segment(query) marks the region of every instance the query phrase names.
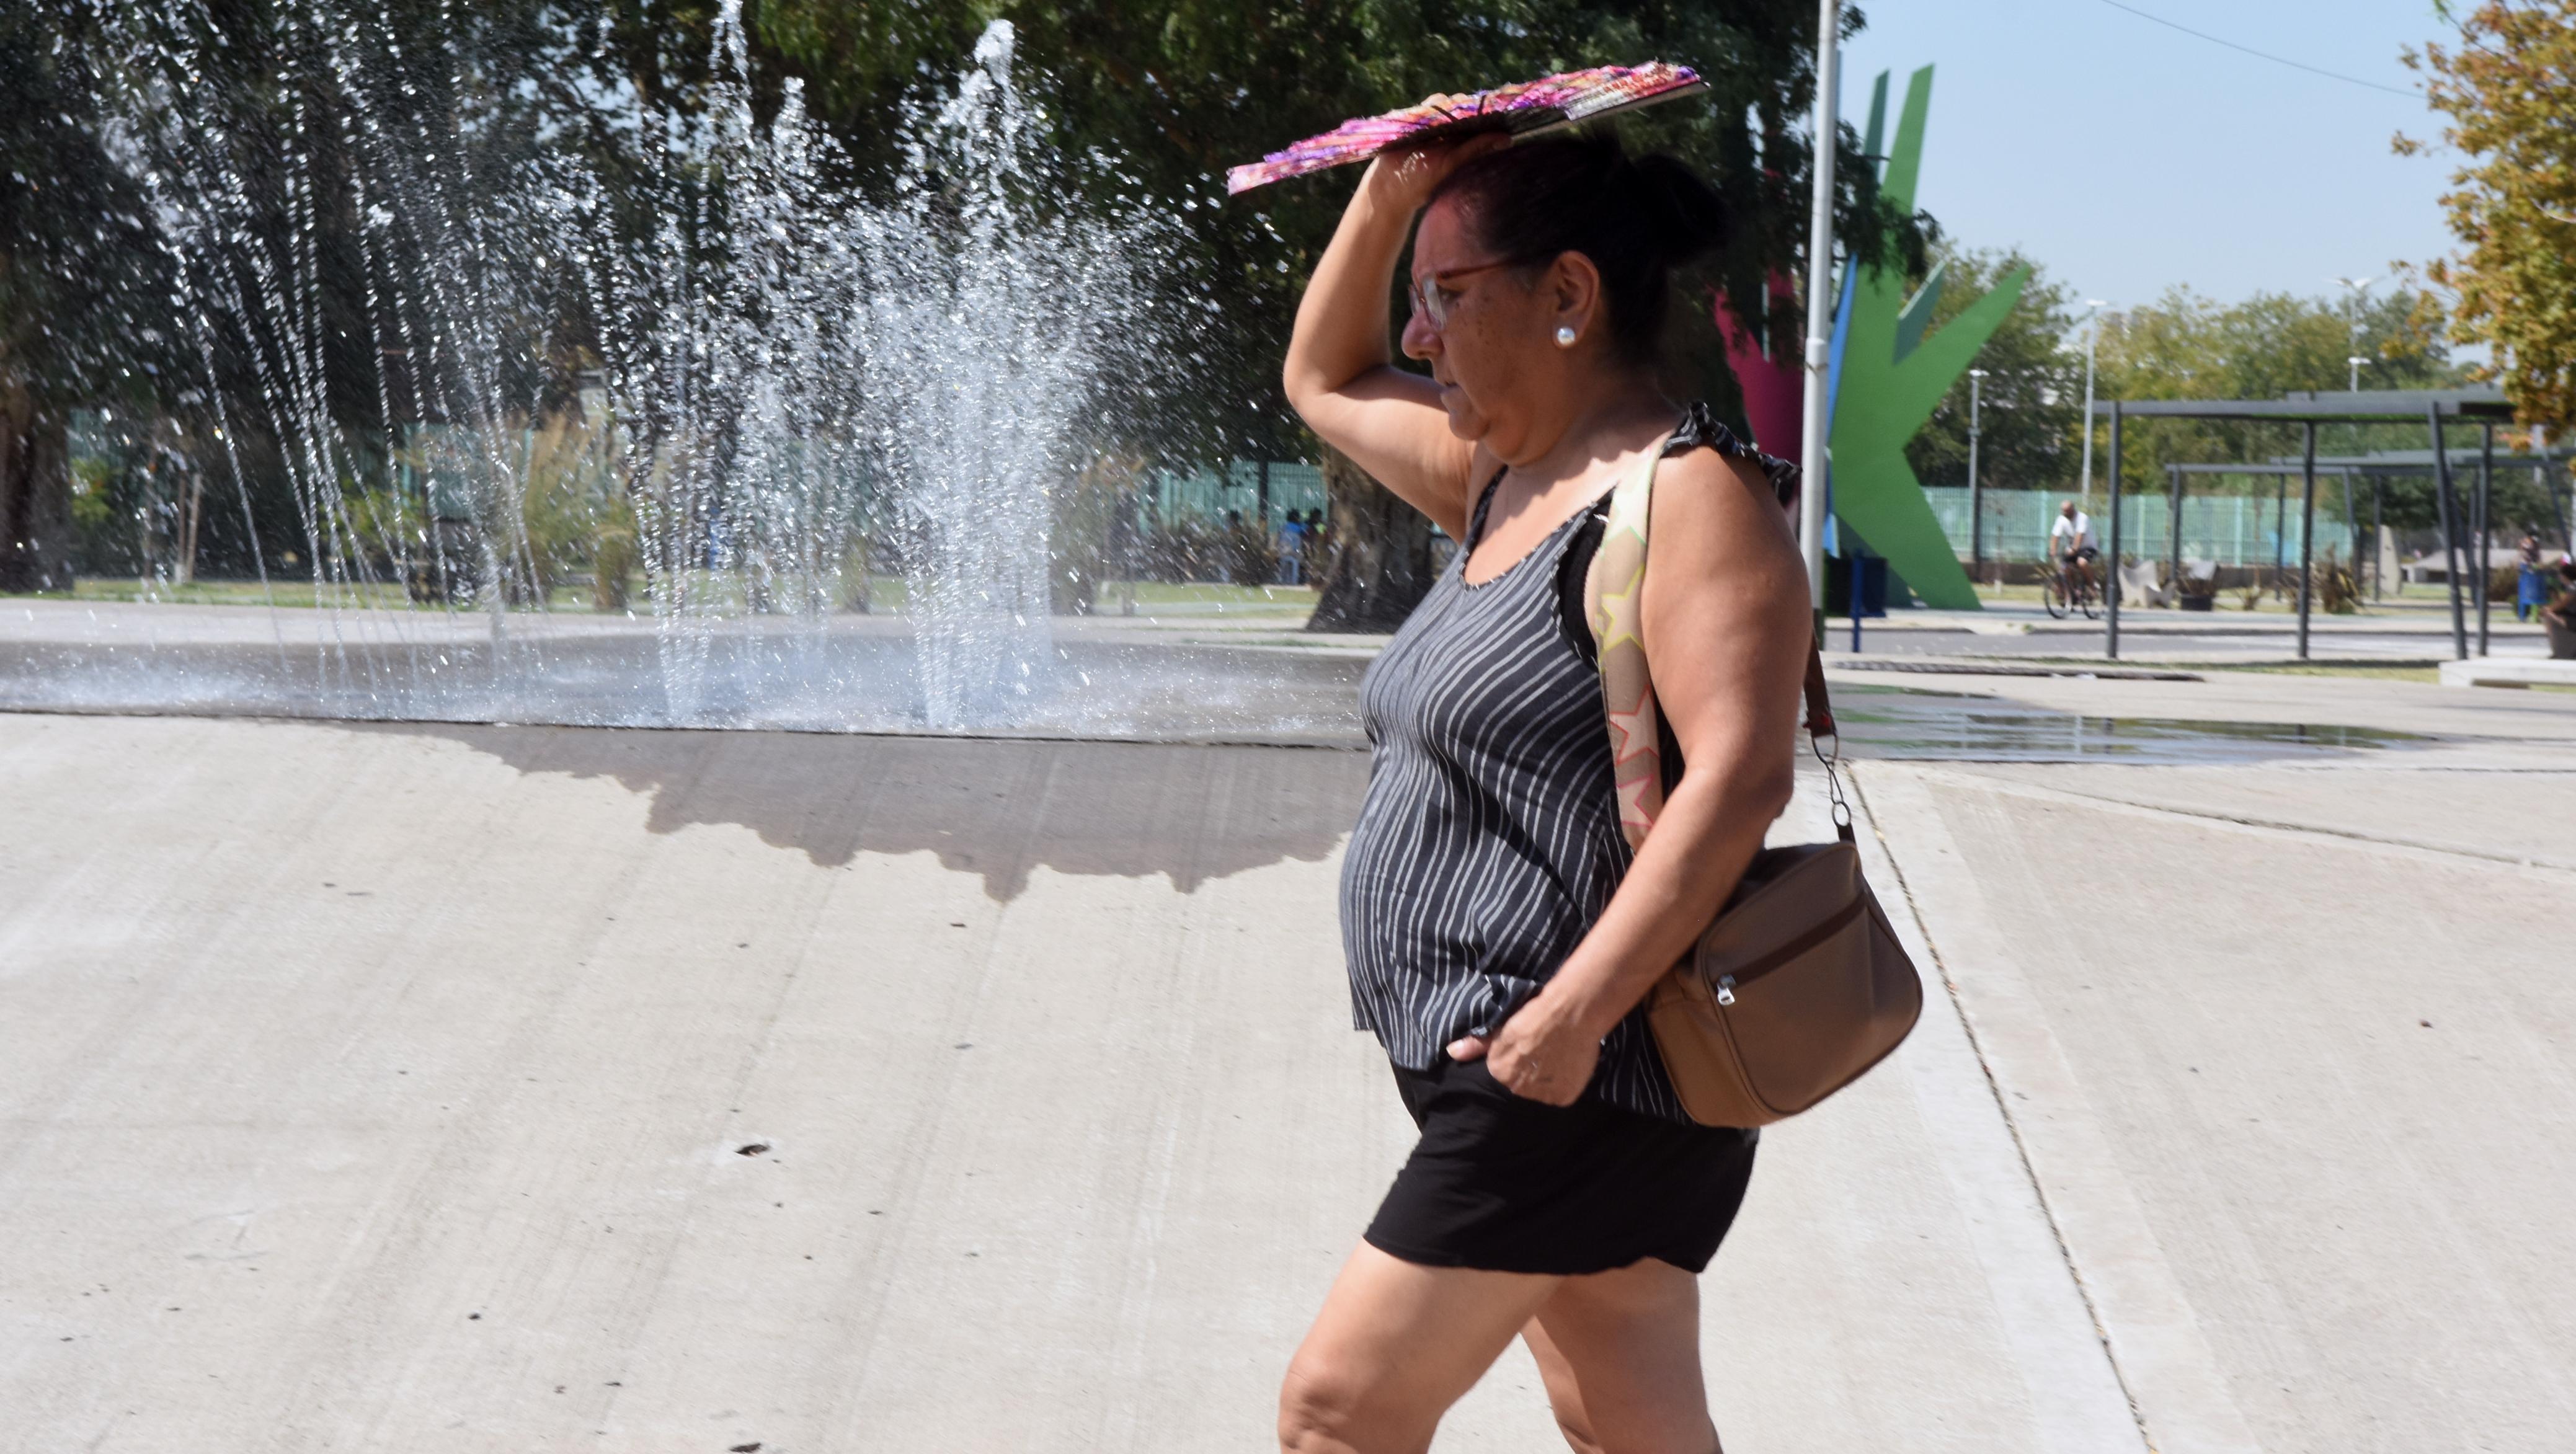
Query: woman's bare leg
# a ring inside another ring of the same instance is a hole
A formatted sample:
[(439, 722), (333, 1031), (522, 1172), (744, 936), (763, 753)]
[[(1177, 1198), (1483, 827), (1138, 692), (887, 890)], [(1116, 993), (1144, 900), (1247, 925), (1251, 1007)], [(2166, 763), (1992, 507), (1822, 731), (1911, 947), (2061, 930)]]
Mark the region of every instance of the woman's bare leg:
[(1719, 1440), (1709, 1415), (1699, 1354), (1698, 1278), (1666, 1262), (1649, 1259), (1611, 1272), (1564, 1279), (1524, 1331), (1565, 1438), (1576, 1454), (1719, 1454)]
[(1280, 1447), (1291, 1454), (1416, 1454), (1427, 1449), (1442, 1414), (1469, 1390), (1566, 1278), (1412, 1265), (1363, 1242), (1348, 1260), (1282, 1383), (1279, 1423)]

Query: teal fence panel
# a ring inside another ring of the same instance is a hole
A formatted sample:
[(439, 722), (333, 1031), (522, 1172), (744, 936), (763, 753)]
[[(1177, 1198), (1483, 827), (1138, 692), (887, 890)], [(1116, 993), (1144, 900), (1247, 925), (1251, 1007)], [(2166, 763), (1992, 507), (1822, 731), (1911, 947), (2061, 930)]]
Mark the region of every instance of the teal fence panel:
[[(2296, 565), (2301, 553), (2302, 506), (2295, 488), (2286, 495), (2185, 495), (2181, 525), (2182, 554), (2234, 566)], [(1984, 559), (1993, 562), (2044, 561), (2059, 505), (2070, 496), (2062, 492), (1987, 490), (1982, 497)], [(2158, 493), (2147, 495), (2124, 494), (2121, 504), (2121, 544), (2124, 554), (2145, 560), (2169, 557), (2172, 531), (2170, 500)], [(2340, 478), (2319, 478), (2316, 531), (2320, 555), (2350, 553), (2350, 503), (2343, 499)], [(1924, 493), (1959, 559), (1970, 560), (1969, 491), (1963, 487), (1926, 487)], [(2093, 523), (2097, 540), (2107, 550), (2110, 522), (2096, 510)]]
[[(1164, 518), (1221, 520), (1231, 511), (1246, 522), (1260, 516), (1264, 492), (1260, 462), (1248, 460), (1230, 460), (1221, 469), (1190, 472), (1157, 471), (1150, 484), (1154, 509)], [(1327, 499), (1320, 468), (1306, 463), (1273, 461), (1268, 464), (1266, 524), (1274, 527), (1282, 523), (1287, 511), (1309, 512), (1325, 510)]]

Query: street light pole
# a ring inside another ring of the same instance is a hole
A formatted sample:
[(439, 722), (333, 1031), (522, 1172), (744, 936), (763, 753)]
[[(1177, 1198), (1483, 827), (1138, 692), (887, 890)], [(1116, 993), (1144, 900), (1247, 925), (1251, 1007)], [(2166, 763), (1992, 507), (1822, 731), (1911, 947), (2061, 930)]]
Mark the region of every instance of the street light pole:
[(1987, 370), (1972, 368), (1969, 372), (1971, 387), (1971, 417), (1968, 435), (1968, 501), (1971, 520), (1972, 580), (1982, 580), (1984, 561), (1982, 541), (1981, 479), (1979, 465), (1981, 430), (1981, 382), (1988, 374)]
[(2347, 360), (2350, 371), (2349, 391), (2358, 393), (2358, 370), (2368, 359), (2359, 353), (2363, 328), (2357, 311), (2365, 297), (2368, 289), (2377, 279), (2337, 277), (2335, 281), (2349, 290), (2347, 298), (2347, 312), (2350, 355)]
[(2081, 502), (2079, 508), (2089, 512), (2093, 454), (2093, 407), (2095, 395), (2095, 371), (2100, 309), (2107, 306), (2105, 300), (2088, 299), (2088, 329), (2083, 424), (2082, 462), (2079, 494)]
[(1834, 164), (1838, 140), (1836, 52), (1839, 23), (1839, 0), (1820, 0), (1815, 82), (1816, 91), (1811, 154), (1813, 189), (1807, 284), (1807, 315), (1801, 464), (1804, 476), (1801, 495), (1800, 536), (1808, 572), (1815, 629), (1821, 635), (1826, 587), (1822, 540), (1829, 464), (1826, 419), (1832, 300)]

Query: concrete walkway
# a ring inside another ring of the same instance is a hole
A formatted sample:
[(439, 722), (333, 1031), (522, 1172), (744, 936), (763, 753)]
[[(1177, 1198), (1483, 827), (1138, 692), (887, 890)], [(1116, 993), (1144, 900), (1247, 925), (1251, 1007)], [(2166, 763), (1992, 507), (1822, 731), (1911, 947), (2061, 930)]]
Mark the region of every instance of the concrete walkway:
[[(1366, 767), (1349, 751), (0, 715), (0, 813), (41, 829), (0, 838), (0, 1182), (0, 1395), (15, 1447), (208, 1454), (231, 1450), (1203, 1450), (1264, 1448), (1278, 1373), (1411, 1138), (1376, 1049), (1348, 1028), (1333, 905), (1337, 855)], [(1900, 1059), (1818, 1114), (1770, 1133), (1746, 1212), (1709, 1282), (1707, 1334), (1718, 1407), (1733, 1450), (2138, 1451), (2138, 1431), (1956, 1014), (1940, 997)], [(1560, 1449), (1528, 1362), (1515, 1353), (1450, 1420), (1444, 1449)]]
[[(1263, 1449), (1278, 1372), (1411, 1137), (1372, 1042), (1347, 1030), (1333, 887), (1366, 760), (1351, 750), (0, 714), (0, 894), (0, 1239), (0, 1445), (45, 1450), (1130, 1450)], [(2576, 1421), (2576, 1267), (2560, 1254), (2576, 1179), (2576, 980), (2556, 971), (2576, 895), (2576, 711), (2549, 694), (2234, 676), (2202, 683), (1945, 678), (2025, 705), (2105, 715), (2339, 721), (2449, 734), (2416, 750), (2228, 766), (1864, 762), (1855, 773), (1871, 877), (1932, 980), (1923, 1026), (1891, 1062), (1818, 1112), (1767, 1131), (1748, 1206), (1705, 1284), (1712, 1391), (1730, 1452), (2555, 1450)], [(1450, 1419), (1444, 1450), (1558, 1450), (1528, 1362), (1515, 1353)], [(1823, 832), (1813, 781), (1776, 836)]]
[(2576, 981), (2563, 972), (2565, 928), (2576, 916), (2576, 862), (2562, 831), (2576, 800), (2569, 768), (2152, 768), (1869, 763), (1858, 771), (1868, 805), (1968, 1019), (2142, 1420), (2162, 1451), (2546, 1450), (2562, 1447), (2576, 1415), (2576, 1266), (2564, 1256), (2576, 1171), (2565, 1151), (2576, 1124)]

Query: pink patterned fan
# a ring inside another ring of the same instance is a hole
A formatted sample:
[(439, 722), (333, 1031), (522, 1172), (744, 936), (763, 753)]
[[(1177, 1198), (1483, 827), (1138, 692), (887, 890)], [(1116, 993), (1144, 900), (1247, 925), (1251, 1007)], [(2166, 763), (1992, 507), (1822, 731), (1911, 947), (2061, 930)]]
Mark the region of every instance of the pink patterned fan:
[(1522, 135), (1568, 126), (1621, 109), (1673, 98), (1706, 89), (1704, 80), (1689, 67), (1655, 61), (1638, 67), (1606, 66), (1559, 74), (1460, 96), (1436, 95), (1418, 104), (1373, 117), (1356, 119), (1228, 172), (1228, 193), (1237, 193), (1274, 181), (1368, 159), (1385, 150), (1493, 131)]

